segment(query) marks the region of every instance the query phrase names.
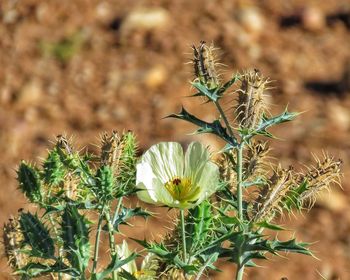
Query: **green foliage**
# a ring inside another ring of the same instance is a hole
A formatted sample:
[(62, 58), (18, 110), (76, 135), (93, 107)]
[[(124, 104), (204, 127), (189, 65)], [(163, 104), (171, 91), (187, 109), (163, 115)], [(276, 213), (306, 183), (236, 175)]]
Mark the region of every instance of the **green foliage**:
[[(153, 215), (148, 211), (144, 210), (140, 207), (132, 208), (127, 208), (123, 206), (122, 206), (118, 214), (113, 218), (112, 223), (113, 227), (115, 231), (119, 232), (119, 226), (123, 224), (125, 225), (129, 225), (127, 221), (131, 218), (134, 217), (143, 217), (145, 220), (148, 216), (149, 217)], [(106, 226), (102, 229), (107, 230), (107, 226)]]
[[(295, 210), (301, 211), (307, 200), (311, 206), (318, 193), (333, 183), (339, 183), (341, 163), (326, 154), (323, 160), (316, 159), (316, 165), (309, 168), (305, 174), (297, 173), (291, 168), (286, 169), (269, 161), (267, 139), (275, 137), (268, 131), (272, 127), (294, 120), (299, 114), (286, 110), (278, 116), (271, 116), (264, 99), (269, 80), (263, 77), (257, 69), (234, 75), (226, 82), (222, 81), (216, 67), (215, 48), (202, 42), (198, 47), (193, 46), (194, 55), (193, 62), (195, 77), (191, 85), (195, 90), (194, 97), (200, 97), (205, 100), (205, 105), (212, 104), (219, 114), (211, 121), (205, 121), (182, 108), (180, 113), (168, 116), (196, 125), (196, 134), (213, 134), (226, 143), (225, 147), (220, 151), (222, 158), (217, 161), (220, 179), (214, 195), (194, 202), (191, 209), (180, 208), (180, 220), (175, 219), (172, 231), (160, 242), (132, 239), (145, 248), (148, 254), (143, 261), (154, 261), (144, 265), (137, 271), (135, 260), (139, 254), (129, 252), (128, 246), (115, 244), (115, 235), (123, 235), (120, 225), (130, 225), (130, 219), (137, 217), (147, 218), (154, 214), (139, 207), (124, 206), (125, 198), (130, 198), (139, 191), (136, 180), (137, 164), (137, 144), (133, 132), (127, 132), (120, 135), (115, 131), (101, 135), (100, 155), (78, 153), (64, 136), (58, 136), (54, 145), (40, 169), (22, 161), (18, 170), (19, 188), (30, 202), (41, 209), (35, 214), (21, 212), (19, 218), (12, 219), (4, 228), (4, 249), (14, 271), (24, 279), (30, 279), (52, 274), (61, 280), (64, 273), (75, 279), (151, 280), (160, 279), (198, 279), (209, 270), (217, 270), (216, 263), (219, 259), (237, 264), (236, 280), (242, 280), (245, 268), (255, 266), (260, 261), (268, 258), (268, 254), (278, 255), (284, 252), (311, 255), (308, 243), (298, 242), (294, 239), (277, 240), (276, 233), (285, 229), (274, 220), (277, 216)], [(63, 62), (67, 62), (80, 48), (80, 35), (75, 35), (58, 43), (43, 45), (43, 50)], [(100, 243), (104, 241), (104, 232), (108, 233), (109, 249), (109, 264), (104, 268), (99, 261)], [(229, 104), (229, 108), (222, 107), (229, 90), (236, 96), (236, 104)], [(152, 181), (157, 180), (163, 183), (164, 190), (151, 190), (166, 197), (166, 181), (153, 173)], [(182, 178), (171, 178), (174, 189)], [(184, 190), (190, 192), (192, 178), (186, 178), (190, 187)], [(148, 276), (145, 270), (147, 266), (152, 268)], [(201, 189), (201, 180), (197, 180), (197, 187)], [(162, 187), (160, 183), (153, 186)], [(142, 172), (150, 172), (145, 168)]]
[(60, 157), (59, 152), (58, 154), (57, 148), (53, 148), (49, 153), (48, 156), (43, 165), (43, 174), (45, 183), (54, 186), (59, 186), (59, 184), (63, 183), (65, 175), (66, 175), (65, 169)]
[(201, 120), (188, 112), (182, 106), (181, 112), (178, 114), (172, 114), (167, 117), (174, 118), (184, 120), (193, 124), (200, 127), (194, 132), (197, 134), (208, 133), (213, 134), (219, 137), (230, 144), (230, 145), (235, 146), (237, 144), (235, 139), (231, 139), (227, 132), (227, 129), (222, 126), (219, 120), (216, 120), (211, 123), (206, 122), (202, 120)]
[(30, 165), (25, 163), (26, 162), (22, 162), (19, 167), (17, 174), (18, 174), (18, 178), (20, 190), (23, 192), (30, 202), (35, 203), (40, 203), (42, 200), (41, 186), (40, 177), (38, 170)]
[(40, 44), (40, 48), (43, 54), (54, 58), (58, 60), (63, 63), (67, 62), (75, 55), (80, 51), (82, 47), (85, 40), (83, 32), (80, 31), (66, 37), (59, 41), (55, 42), (50, 42), (42, 41)]
[(116, 184), (113, 172), (110, 166), (102, 166), (97, 170), (96, 177), (96, 183), (93, 189), (97, 199), (102, 202), (105, 202), (110, 201), (115, 193), (116, 189)]
[(72, 267), (79, 271), (80, 275), (84, 274), (89, 262), (90, 256), (89, 230), (88, 226), (89, 222), (85, 217), (80, 214), (75, 206), (68, 204), (65, 209), (62, 216), (62, 223), (61, 227), (62, 229), (61, 238), (63, 241), (63, 245), (65, 252), (65, 256), (69, 261)]

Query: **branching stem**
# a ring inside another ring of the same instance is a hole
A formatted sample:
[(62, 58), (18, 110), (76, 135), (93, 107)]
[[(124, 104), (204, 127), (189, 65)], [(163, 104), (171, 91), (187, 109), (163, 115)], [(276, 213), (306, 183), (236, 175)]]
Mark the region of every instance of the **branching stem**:
[(220, 114), (224, 122), (226, 127), (228, 130), (229, 134), (232, 138), (233, 142), (237, 141), (236, 140), (235, 136), (234, 135), (233, 131), (225, 114), (221, 106), (217, 100), (215, 103), (214, 101), (214, 103)]
[(182, 239), (183, 255), (183, 260), (186, 264), (187, 260), (187, 253), (186, 238), (185, 225), (184, 210), (181, 209), (180, 211), (181, 227)]
[[(238, 216), (240, 221), (243, 222), (244, 218), (243, 213), (243, 195), (242, 191), (243, 185), (242, 175), (243, 171), (243, 156), (244, 142), (241, 142), (237, 148), (237, 192), (238, 212)], [(239, 253), (238, 258), (236, 280), (242, 280), (243, 278), (244, 269), (244, 265), (241, 265), (241, 257)]]
[[(105, 216), (107, 223), (108, 230), (109, 236), (109, 242), (111, 255), (112, 257), (115, 256), (116, 252), (115, 242), (114, 233), (114, 227), (111, 220), (109, 207), (108, 206), (105, 212)], [(112, 279), (115, 280), (117, 279), (117, 274), (115, 270), (112, 274)]]
[(103, 218), (103, 209), (102, 212), (99, 213), (99, 217), (98, 222), (96, 235), (95, 239), (94, 252), (93, 263), (92, 274), (95, 274), (96, 272), (97, 265), (98, 259), (99, 249), (100, 237), (102, 224)]

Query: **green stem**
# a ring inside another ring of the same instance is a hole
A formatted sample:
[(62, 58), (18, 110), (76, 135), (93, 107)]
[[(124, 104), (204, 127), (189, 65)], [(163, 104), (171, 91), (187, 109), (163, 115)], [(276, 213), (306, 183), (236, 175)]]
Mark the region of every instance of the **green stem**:
[[(243, 165), (243, 154), (244, 142), (241, 142), (237, 149), (237, 190), (238, 210), (238, 214), (239, 220), (242, 222), (244, 220), (243, 211), (243, 198), (242, 187), (243, 179), (242, 181)], [(237, 267), (236, 280), (243, 280), (244, 265), (241, 265), (241, 252), (239, 252), (238, 259)]]
[(183, 254), (183, 260), (186, 264), (187, 260), (187, 253), (186, 238), (185, 225), (184, 210), (181, 209), (180, 211), (181, 225), (182, 240)]
[(119, 215), (119, 213), (122, 203), (123, 197), (121, 197), (118, 202), (115, 212), (114, 216), (113, 217), (113, 221), (114, 221), (116, 220), (118, 215)]
[(244, 269), (244, 265), (242, 266), (241, 266), (237, 268), (236, 277), (235, 279), (238, 280), (242, 280), (243, 278)]
[(225, 114), (221, 106), (217, 100), (216, 102), (213, 103), (216, 105), (216, 106), (225, 124), (226, 128), (227, 128), (230, 135), (233, 139), (234, 140), (236, 139), (234, 135), (233, 131)]
[[(105, 217), (107, 222), (109, 237), (109, 241), (110, 249), (112, 257), (113, 257), (116, 255), (116, 251), (114, 233), (114, 227), (111, 220), (109, 209), (106, 209), (105, 213)], [(117, 272), (115, 271), (113, 271), (112, 275), (112, 279), (115, 280), (117, 279)]]
[(238, 146), (237, 151), (237, 189), (238, 209), (238, 216), (241, 221), (243, 221), (243, 203), (242, 184), (242, 176), (243, 162), (242, 164), (243, 158), (243, 152), (244, 144), (242, 143)]
[[(52, 216), (52, 214), (48, 214), (50, 223), (51, 224), (54, 231), (55, 237), (56, 237), (58, 241), (60, 237), (59, 236), (57, 228)], [(58, 248), (59, 254), (59, 259), (61, 262), (62, 258), (62, 245), (60, 241), (59, 244), (59, 250)], [(58, 272), (58, 280), (61, 280), (62, 279), (62, 275), (61, 272)]]
[(208, 266), (212, 259), (214, 255), (211, 255), (207, 261), (201, 268), (198, 273), (195, 279), (195, 280), (199, 280), (201, 276), (205, 270), (207, 266)]
[(96, 272), (98, 258), (99, 250), (100, 237), (102, 224), (103, 218), (103, 209), (101, 213), (99, 213), (98, 225), (97, 226), (97, 231), (95, 239), (94, 253), (93, 262), (92, 274), (95, 274)]

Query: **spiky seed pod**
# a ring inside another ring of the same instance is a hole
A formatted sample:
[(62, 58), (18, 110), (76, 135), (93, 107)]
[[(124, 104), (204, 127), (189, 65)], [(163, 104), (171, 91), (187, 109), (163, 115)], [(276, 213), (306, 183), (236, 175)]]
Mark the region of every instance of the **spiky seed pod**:
[(159, 279), (162, 280), (171, 280), (169, 279), (176, 280), (190, 280), (194, 278), (190, 276), (186, 276), (184, 272), (181, 270), (175, 267), (169, 267), (171, 268), (167, 268), (167, 270), (161, 273)]
[(66, 197), (72, 200), (77, 200), (79, 196), (79, 179), (70, 172), (68, 172), (64, 179), (63, 185), (63, 189)]
[(121, 138), (117, 131), (113, 131), (110, 136), (108, 133), (106, 133), (102, 134), (101, 139), (101, 150), (100, 161), (101, 165), (107, 165), (113, 167), (114, 170), (118, 170), (118, 167), (123, 147), (122, 146), (123, 142), (122, 144)]
[(269, 180), (268, 184), (262, 189), (255, 203), (253, 211), (253, 216), (252, 220), (256, 222), (268, 219), (271, 220), (274, 216), (276, 212), (282, 213), (282, 206), (281, 203), (286, 194), (292, 187), (295, 183), (295, 177), (292, 171), (292, 168), (284, 169), (278, 166)]
[(51, 186), (59, 186), (63, 181), (64, 183), (65, 172), (66, 174), (65, 169), (63, 164), (61, 160), (56, 147), (49, 151), (49, 152), (48, 156), (43, 165), (44, 171), (43, 176), (44, 174), (44, 179), (45, 183)]
[(237, 105), (235, 110), (236, 120), (238, 121), (240, 128), (248, 129), (252, 129), (256, 128), (260, 121), (266, 109), (266, 104), (265, 100), (264, 95), (269, 83), (269, 79), (262, 76), (258, 70), (249, 70), (241, 75), (241, 86), (238, 90), (238, 96)]
[(259, 176), (265, 176), (266, 170), (267, 160), (267, 156), (270, 150), (268, 146), (267, 142), (263, 142), (259, 141), (257, 142), (253, 141), (248, 147), (249, 148), (245, 156), (243, 171), (244, 169), (244, 178), (247, 179), (253, 180), (257, 178)]
[(63, 135), (57, 135), (56, 140), (56, 147), (57, 147), (63, 150), (68, 154), (72, 154), (73, 152), (72, 146), (71, 143), (71, 139), (67, 139), (67, 137)]
[(217, 69), (217, 64), (218, 66), (215, 50), (216, 50), (213, 45), (207, 46), (205, 42), (202, 40), (197, 48), (194, 44), (192, 47), (193, 51), (193, 57), (192, 62), (194, 69), (194, 74), (197, 79), (202, 83), (206, 85), (209, 89), (218, 87), (220, 83), (219, 76)]
[(231, 188), (235, 188), (237, 184), (237, 174), (235, 170), (236, 170), (235, 159), (236, 154), (232, 151), (228, 152), (230, 153), (222, 153), (220, 157), (217, 161), (219, 168), (219, 172), (222, 180), (229, 183), (229, 184)]
[(309, 168), (308, 172), (307, 172), (302, 180), (306, 180), (307, 184), (307, 189), (300, 195), (299, 200), (303, 202), (309, 201), (309, 208), (313, 205), (316, 199), (318, 194), (323, 190), (329, 188), (330, 184), (334, 183), (340, 185), (341, 170), (340, 169), (342, 162), (341, 160), (336, 160), (332, 157), (326, 154), (325, 153), (323, 160), (318, 159), (320, 158), (315, 157), (316, 165)]
[(16, 216), (16, 218), (10, 218), (8, 222), (4, 224), (3, 229), (3, 238), (4, 250), (9, 263), (11, 267), (15, 270), (26, 265), (27, 261), (26, 255), (21, 253), (20, 250), (21, 245), (24, 239), (20, 226), (19, 220)]
[(17, 173), (18, 175), (19, 189), (23, 192), (30, 202), (34, 203), (38, 203), (42, 202), (41, 184), (39, 172), (35, 167), (28, 164), (24, 162), (21, 162)]
[(109, 166), (117, 180), (119, 186), (124, 189), (135, 186), (137, 153), (137, 145), (135, 137), (133, 133), (129, 131), (130, 132), (123, 133), (121, 137), (116, 131), (113, 131), (111, 135), (106, 134), (106, 133), (101, 136), (101, 151), (100, 160), (101, 166)]

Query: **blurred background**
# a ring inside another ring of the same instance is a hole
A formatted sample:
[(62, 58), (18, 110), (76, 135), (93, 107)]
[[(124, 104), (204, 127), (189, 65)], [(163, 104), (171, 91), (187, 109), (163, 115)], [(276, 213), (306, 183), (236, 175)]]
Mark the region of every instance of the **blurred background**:
[[(212, 145), (213, 149), (219, 149), (222, 145), (213, 138), (188, 135), (194, 128), (176, 120), (161, 120), (164, 116), (178, 111), (183, 103), (190, 111), (208, 120), (216, 116), (213, 110), (199, 100), (186, 98), (190, 93), (189, 82), (193, 77), (191, 66), (187, 64), (191, 58), (191, 45), (202, 40), (215, 44), (224, 63), (223, 72), (224, 77), (246, 68), (256, 68), (274, 81), (269, 95), (273, 113), (279, 113), (287, 104), (290, 110), (304, 112), (295, 122), (286, 124), (274, 131), (283, 141), (272, 140), (273, 154), (285, 167), (292, 163), (299, 167), (312, 162), (312, 154), (320, 154), (324, 150), (344, 161), (343, 190), (336, 186), (332, 192), (322, 195), (313, 210), (303, 214), (284, 218), (282, 222), (286, 227), (295, 230), (297, 238), (307, 242), (315, 242), (311, 248), (319, 259), (303, 256), (271, 257), (271, 261), (260, 263), (264, 267), (249, 270), (247, 279), (350, 279), (350, 183), (346, 179), (350, 173), (350, 0), (309, 1), (301, 0), (288, 1), (178, 0), (109, 0), (59, 0), (2, 0), (0, 4), (0, 170), (0, 225), (23, 206), (24, 199), (17, 190), (15, 170), (21, 159), (37, 162), (44, 157), (55, 135), (65, 133), (73, 135), (78, 147), (96, 150), (92, 143), (98, 142), (98, 135), (104, 131), (130, 129), (136, 133), (142, 150), (161, 140), (176, 140), (185, 144), (196, 139)], [(230, 265), (225, 265), (221, 274), (212, 275), (212, 279), (232, 279), (235, 269)], [(12, 279), (3, 256), (0, 263), (0, 279)], [(147, 233), (138, 232), (139, 236), (156, 236), (158, 232), (149, 233), (154, 225), (161, 223), (160, 219), (151, 219)], [(279, 235), (292, 235), (294, 230)]]

